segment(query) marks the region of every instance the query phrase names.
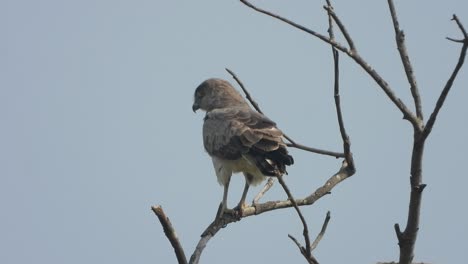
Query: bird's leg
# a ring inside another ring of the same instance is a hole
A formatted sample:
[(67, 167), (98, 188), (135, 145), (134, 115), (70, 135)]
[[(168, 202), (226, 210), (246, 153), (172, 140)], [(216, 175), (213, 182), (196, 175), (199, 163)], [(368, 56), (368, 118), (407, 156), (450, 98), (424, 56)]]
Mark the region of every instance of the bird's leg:
[(248, 179), (247, 181), (247, 177), (246, 180), (243, 192), (240, 200), (238, 204), (234, 209), (237, 211), (238, 211), (239, 216), (242, 216), (243, 214), (243, 209), (245, 205), (245, 202), (248, 191), (250, 185)]
[(224, 185), (223, 198), (218, 210), (217, 214), (216, 219), (220, 219), (227, 210), (227, 202), (228, 190), (230, 182), (230, 177), (228, 177), (227, 181)]
[(249, 187), (249, 182), (247, 181), (246, 180), (242, 196), (237, 207), (239, 208), (243, 208), (244, 207), (247, 194)]

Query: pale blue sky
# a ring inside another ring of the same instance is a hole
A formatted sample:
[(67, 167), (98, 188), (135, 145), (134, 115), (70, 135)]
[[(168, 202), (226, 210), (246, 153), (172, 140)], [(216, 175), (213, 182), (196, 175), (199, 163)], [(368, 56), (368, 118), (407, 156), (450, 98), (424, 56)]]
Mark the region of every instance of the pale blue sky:
[[(341, 145), (333, 104), (331, 54), (328, 46), (306, 34), (258, 13), (233, 0), (189, 1), (60, 1), (0, 0), (0, 124), (0, 263), (176, 263), (173, 251), (149, 206), (161, 204), (171, 219), (189, 256), (201, 233), (215, 215), (223, 192), (214, 175), (211, 163), (202, 146), (201, 129), (203, 114), (191, 112), (193, 91), (200, 82), (209, 77), (231, 79), (224, 67), (235, 71), (267, 114), (289, 135), (303, 144), (338, 151)], [(358, 171), (315, 205), (303, 209), (313, 236), (318, 232), (327, 210), (331, 210), (332, 218), (327, 232), (315, 256), (323, 263), (372, 263), (398, 259), (398, 248), (392, 225), (397, 222), (405, 226), (409, 193), (409, 167), (412, 132), (411, 127), (370, 78), (350, 60), (342, 56), (341, 79), (342, 103), (346, 125), (351, 138)], [(468, 230), (466, 157), (468, 128), (468, 71), (465, 67), (460, 73), (427, 143), (424, 164), (424, 181), (428, 186), (424, 193), (420, 234), (416, 250), (416, 260), (433, 263), (459, 263), (466, 258)], [(464, 0), (432, 1), (414, 0), (395, 2), (421, 90), (424, 112), (428, 116), (459, 55), (460, 45), (445, 40), (445, 36), (460, 37), (460, 31), (450, 19), (454, 11), (468, 28), (468, 2)], [(246, 219), (223, 230), (209, 243), (202, 256), (202, 263), (304, 263), (296, 247), (287, 237), (288, 233), (301, 237), (301, 225), (293, 210), (282, 210)], [(394, 41), (393, 30), (386, 1), (362, 0), (358, 1), (335, 1), (335, 9), (349, 29), (360, 52), (392, 86), (404, 102), (412, 103)], [(292, 150), (296, 162), (286, 179), (296, 197), (306, 196), (339, 168), (340, 160)], [(327, 19), (321, 1), (261, 1), (256, 3), (326, 34)], [(231, 186), (230, 206), (234, 205), (242, 193), (243, 177), (235, 177)], [(278, 185), (264, 198), (276, 200), (286, 198)], [(252, 189), (250, 199), (258, 189)]]

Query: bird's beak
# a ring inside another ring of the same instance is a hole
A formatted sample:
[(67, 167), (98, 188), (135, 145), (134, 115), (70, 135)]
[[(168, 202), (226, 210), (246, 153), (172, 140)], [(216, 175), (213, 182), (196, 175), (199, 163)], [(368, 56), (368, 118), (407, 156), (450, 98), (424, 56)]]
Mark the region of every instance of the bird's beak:
[(193, 107), (192, 105), (192, 109), (194, 113), (199, 109), (200, 109), (200, 107), (198, 103), (194, 102)]

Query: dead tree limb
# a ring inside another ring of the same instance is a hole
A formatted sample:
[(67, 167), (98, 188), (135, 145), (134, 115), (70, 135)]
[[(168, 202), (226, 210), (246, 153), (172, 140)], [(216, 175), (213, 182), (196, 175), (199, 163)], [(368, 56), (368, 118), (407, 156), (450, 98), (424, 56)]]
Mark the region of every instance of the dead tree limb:
[[(312, 245), (310, 244), (307, 225), (299, 209), (300, 206), (311, 205), (331, 191), (335, 186), (355, 173), (355, 167), (350, 147), (350, 141), (345, 129), (340, 105), (339, 88), (338, 51), (343, 52), (351, 58), (369, 74), (393, 103), (402, 113), (404, 118), (412, 124), (414, 129), (414, 139), (411, 166), (411, 193), (407, 224), (405, 231), (401, 231), (399, 225), (395, 223), (395, 227), (400, 247), (400, 264), (408, 264), (412, 262), (414, 255), (414, 247), (419, 227), (421, 196), (426, 185), (422, 183), (422, 160), (425, 142), (433, 127), (437, 116), (452, 86), (454, 81), (464, 62), (468, 46), (468, 39), (466, 31), (461, 23), (454, 14), (453, 18), (465, 37), (461, 40), (448, 38), (452, 41), (463, 44), (458, 62), (453, 72), (441, 93), (431, 116), (425, 126), (421, 108), (422, 104), (413, 70), (406, 50), (403, 33), (400, 29), (394, 5), (392, 0), (388, 0), (396, 37), (397, 45), (410, 87), (415, 106), (416, 114), (411, 111), (395, 94), (388, 84), (359, 54), (352, 38), (329, 2), (325, 8), (329, 16), (330, 27), (329, 38), (280, 16), (259, 8), (244, 0), (239, 0), (244, 4), (253, 9), (287, 23), (310, 34), (331, 45), (335, 64), (335, 77), (334, 94), (338, 120), (343, 143), (343, 153), (334, 153), (330, 156), (344, 157), (340, 170), (328, 179), (325, 184), (318, 188), (308, 196), (301, 199), (294, 199), (281, 177), (280, 180), (288, 196), (289, 200), (281, 201), (270, 201), (263, 203), (255, 203), (244, 208), (241, 215), (226, 213), (209, 225), (203, 233), (189, 263), (198, 263), (202, 252), (211, 238), (221, 229), (232, 223), (247, 217), (283, 208), (295, 207), (304, 226), (304, 237), (306, 241), (306, 248), (302, 247), (294, 237), (290, 236), (303, 253), (309, 263), (319, 263), (312, 256), (311, 252), (324, 234), (329, 217), (327, 217), (320, 233)], [(187, 263), (183, 250), (172, 226), (160, 207), (156, 205), (153, 209), (160, 221), (180, 263)], [(332, 21), (336, 24), (345, 38), (349, 48), (335, 41), (332, 26)], [(260, 112), (261, 110), (235, 75), (229, 71), (240, 85), (255, 108)], [(288, 137), (291, 147), (297, 147), (297, 143)], [(305, 150), (313, 152), (315, 149), (303, 146)]]
[(463, 40), (456, 40), (449, 38), (448, 39), (454, 42), (463, 43), (459, 57), (458, 61), (452, 73), (442, 91), (438, 99), (435, 107), (428, 121), (427, 122), (423, 132), (423, 137), (426, 138), (430, 133), (433, 127), (436, 120), (438, 114), (443, 105), (448, 94), (450, 90), (453, 85), (455, 79), (463, 65), (465, 60), (468, 47), (468, 35), (464, 27), (455, 14), (454, 13), (452, 20), (456, 22), (456, 23), (463, 35)]
[(309, 264), (319, 264), (317, 260), (312, 256), (308, 256), (308, 254), (306, 250), (299, 242), (295, 237), (289, 234), (288, 235), (288, 236), (296, 245), (301, 253)]
[[(308, 226), (304, 216), (303, 215), (292, 194), (288, 187), (284, 181), (282, 176), (279, 176), (278, 179), (279, 182), (283, 188), (297, 213), (300, 219), (303, 226), (303, 233), (305, 244), (305, 252), (304, 256), (307, 260), (312, 259), (310, 238), (309, 235)], [(316, 261), (312, 261), (318, 264), (318, 262), (314, 259)]]
[(151, 208), (158, 218), (160, 222), (163, 227), (164, 232), (166, 236), (170, 242), (173, 248), (179, 264), (185, 264), (187, 263), (186, 256), (178, 238), (174, 228), (173, 228), (172, 224), (167, 216), (161, 206), (157, 205), (159, 206), (154, 206)]
[(258, 204), (259, 200), (263, 197), (268, 190), (273, 186), (275, 178), (271, 177), (269, 178), (268, 178), (267, 182), (261, 190), (254, 198), (252, 202), (253, 205)]
[(394, 104), (403, 114), (403, 118), (409, 120), (414, 127), (421, 128), (422, 124), (419, 120), (408, 108), (400, 98), (399, 99), (389, 85), (373, 67), (368, 64), (366, 60), (361, 57), (355, 47), (351, 37), (344, 25), (333, 10), (325, 6), (324, 8), (329, 12), (330, 12), (335, 22), (339, 25), (341, 25), (340, 30), (343, 35), (348, 36), (347, 40), (349, 45), (353, 44), (354, 50), (346, 48), (343, 44), (339, 43), (334, 40), (313, 30), (305, 27), (281, 16), (255, 6), (246, 0), (241, 0), (239, 1), (256, 11), (262, 13), (286, 23), (296, 28), (306, 32), (331, 45), (340, 51), (346, 54), (365, 70), (374, 80)]
[(412, 263), (414, 256), (414, 249), (419, 229), (421, 203), (422, 199), (422, 192), (427, 185), (422, 183), (422, 162), (424, 149), (424, 145), (435, 123), (436, 118), (443, 105), (457, 75), (463, 65), (468, 47), (468, 36), (463, 26), (455, 14), (453, 15), (453, 19), (457, 24), (463, 34), (464, 39), (459, 58), (454, 70), (443, 89), (438, 99), (435, 107), (426, 125), (422, 131), (415, 131), (411, 165), (411, 176), (410, 178), (411, 190), (407, 222), (405, 229), (402, 233), (399, 225), (395, 224), (395, 231), (399, 242), (400, 250), (400, 264), (407, 264)]
[(318, 245), (323, 237), (325, 233), (329, 222), (331, 218), (330, 213), (330, 211), (327, 212), (327, 213), (321, 230), (315, 239), (311, 246), (311, 251), (315, 250), (315, 249)]
[[(339, 91), (340, 87), (339, 76), (339, 53), (335, 46), (331, 46), (332, 55), (334, 64), (334, 97), (335, 105), (340, 132), (342, 138), (343, 144), (344, 157), (347, 162), (352, 174), (354, 174), (355, 170), (354, 160), (351, 151), (351, 143), (346, 131), (343, 117), (341, 107), (340, 93)], [(330, 40), (335, 41), (335, 38), (333, 26), (333, 21), (340, 21), (339, 25), (340, 29), (342, 29), (346, 32), (344, 26), (338, 18), (334, 18), (334, 13), (328, 11), (328, 18), (329, 26), (328, 31)], [(352, 40), (350, 36), (346, 33), (346, 38), (352, 50), (356, 50)], [(333, 11), (333, 7), (330, 0), (326, 0), (327, 4), (327, 10)]]
[[(400, 264), (407, 264), (411, 263), (414, 257), (414, 248), (419, 228), (420, 213), (422, 193), (426, 185), (422, 183), (422, 164), (425, 141), (430, 133), (439, 112), (451, 88), (456, 77), (464, 62), (468, 46), (468, 40), (467, 33), (459, 19), (454, 14), (453, 19), (457, 24), (463, 35), (463, 39), (459, 40), (451, 38), (449, 40), (463, 44), (459, 58), (454, 70), (441, 93), (437, 101), (435, 108), (426, 124), (424, 124), (421, 99), (413, 68), (406, 48), (404, 32), (400, 28), (395, 7), (392, 0), (388, 0), (388, 3), (393, 24), (397, 46), (406, 76), (409, 83), (412, 97), (414, 102), (416, 114), (411, 111), (400, 98), (397, 97), (393, 90), (377, 71), (376, 71), (360, 56), (352, 38), (329, 2), (323, 7), (327, 10), (329, 17), (329, 21), (335, 22), (345, 38), (349, 48), (342, 44), (336, 42), (333, 33), (329, 31), (329, 38), (323, 35), (283, 17), (258, 7), (245, 0), (239, 0), (244, 4), (254, 10), (284, 22), (296, 28), (306, 32), (331, 45), (334, 51), (340, 51), (346, 54), (365, 70), (374, 80), (398, 109), (402, 112), (403, 118), (409, 121), (413, 127), (413, 147), (411, 161), (410, 176), (411, 191), (406, 229), (402, 232), (398, 224), (395, 224), (395, 229), (399, 243), (400, 249)], [(353, 168), (352, 163), (352, 155), (350, 159), (346, 158), (347, 168)], [(346, 142), (346, 137), (342, 130), (343, 141)], [(335, 97), (336, 101), (339, 103), (339, 97)], [(337, 103), (337, 113), (339, 113), (339, 106)], [(346, 153), (346, 143), (345, 145), (345, 155)], [(334, 58), (337, 58), (334, 52)]]
[(388, 0), (388, 3), (394, 27), (396, 43), (400, 56), (407, 78), (408, 82), (410, 85), (410, 89), (414, 101), (416, 113), (417, 117), (422, 120), (423, 119), (422, 106), (421, 99), (413, 68), (407, 50), (405, 42), (405, 36), (404, 31), (400, 29), (396, 11), (392, 0)]

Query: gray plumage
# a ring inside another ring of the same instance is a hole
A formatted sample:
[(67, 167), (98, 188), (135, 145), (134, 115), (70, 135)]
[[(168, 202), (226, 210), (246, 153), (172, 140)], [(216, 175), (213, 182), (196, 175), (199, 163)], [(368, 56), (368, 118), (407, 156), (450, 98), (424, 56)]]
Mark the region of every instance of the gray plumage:
[(228, 186), (232, 173), (243, 172), (246, 179), (246, 183), (239, 207), (243, 206), (249, 185), (255, 185), (264, 180), (266, 176), (279, 176), (286, 173), (286, 165), (293, 165), (293, 159), (289, 154), (282, 139), (283, 133), (276, 127), (276, 123), (264, 115), (253, 110), (239, 92), (226, 81), (221, 79), (208, 79), (199, 85), (195, 92), (193, 110), (201, 109), (206, 111), (203, 127), (203, 140), (205, 149), (212, 158), (214, 167), (219, 183), (225, 186), (223, 198), (223, 209), (226, 209), (226, 201)]

